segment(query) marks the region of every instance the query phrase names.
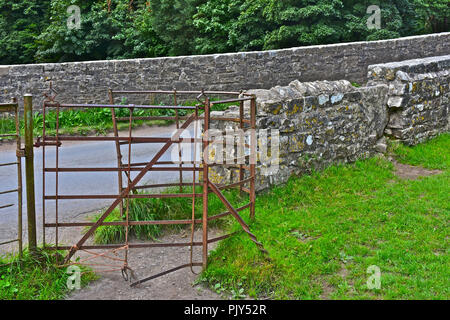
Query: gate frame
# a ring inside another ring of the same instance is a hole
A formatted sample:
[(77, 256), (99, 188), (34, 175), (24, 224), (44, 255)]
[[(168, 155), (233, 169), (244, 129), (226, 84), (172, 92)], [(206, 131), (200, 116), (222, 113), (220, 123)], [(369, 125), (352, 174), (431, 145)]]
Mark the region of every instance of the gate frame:
[[(16, 154), (17, 162), (5, 163), (0, 164), (0, 167), (17, 165), (17, 189), (15, 189), (0, 191), (0, 195), (17, 192), (18, 198), (17, 204), (18, 208), (18, 212), (17, 235), (17, 239), (8, 240), (0, 243), (0, 245), (4, 245), (16, 242), (18, 242), (19, 252), (19, 259), (23, 258), (22, 257), (23, 245), (23, 224), (22, 220), (23, 204), (23, 196), (22, 173), (22, 159), (21, 159), (24, 155), (23, 149), (21, 149), (20, 120), (19, 111), (19, 106), (16, 98), (13, 98), (11, 103), (0, 103), (0, 113), (14, 113), (16, 134), (0, 134), (0, 137), (13, 137), (16, 141)], [(0, 206), (0, 209), (2, 209), (14, 206), (14, 204), (9, 204)]]
[[(158, 160), (173, 144), (190, 143), (201, 143), (204, 150), (211, 142), (205, 133), (210, 127), (210, 120), (218, 120), (237, 122), (241, 130), (256, 129), (256, 99), (254, 95), (241, 92), (211, 91), (168, 91), (160, 90), (138, 91), (115, 91), (108, 89), (110, 104), (61, 104), (55, 100), (55, 96), (48, 95), (43, 104), (43, 135), (35, 145), (43, 148), (43, 243), (46, 247), (45, 228), (56, 228), (55, 246), (48, 249), (69, 251), (63, 262), (69, 263), (72, 256), (79, 250), (102, 249), (116, 249), (125, 248), (125, 257), (122, 275), (129, 269), (127, 262), (128, 250), (132, 248), (191, 246), (191, 262), (138, 281), (132, 284), (133, 286), (185, 267), (202, 266), (203, 270), (208, 266), (208, 244), (231, 237), (233, 233), (210, 239), (208, 237), (208, 221), (232, 215), (263, 253), (267, 253), (251, 232), (248, 226), (237, 212), (250, 208), (251, 220), (255, 215), (255, 187), (256, 135), (252, 134), (250, 140), (250, 157), (251, 161), (249, 166), (238, 164), (240, 181), (218, 186), (209, 179), (209, 163), (201, 156), (201, 167), (195, 168), (196, 161), (180, 162), (179, 167), (154, 167), (175, 162)], [(192, 219), (174, 220), (130, 221), (128, 215), (128, 205), (131, 198), (173, 198), (175, 197), (189, 197), (195, 202), (195, 198), (203, 198), (203, 210), (201, 219), (195, 219), (193, 211)], [(117, 168), (59, 168), (59, 149), (64, 141), (114, 141), (116, 145)], [(110, 108), (112, 112), (114, 137), (63, 136), (59, 135), (59, 114), (61, 108)], [(119, 195), (58, 195), (58, 177), (61, 172), (83, 172), (118, 171)], [(128, 227), (134, 225), (166, 225), (168, 224), (191, 224), (193, 229), (196, 224), (203, 224), (202, 242), (193, 242), (193, 233), (189, 243), (128, 243)], [(60, 223), (58, 213), (58, 200), (108, 199), (115, 199), (96, 222), (78, 222)], [(177, 129), (176, 133), (171, 138), (149, 137), (132, 137), (132, 120), (175, 120)], [(174, 96), (174, 105), (114, 105), (115, 94), (169, 94)], [(83, 245), (99, 226), (111, 226), (120, 225), (126, 228), (126, 244)], [(154, 156), (148, 163), (131, 164), (131, 146), (136, 143), (166, 143)], [(179, 171), (181, 179), (177, 184), (161, 184), (141, 186), (136, 185), (150, 171)], [(78, 227), (84, 226), (91, 227), (74, 246), (60, 246), (58, 239), (58, 229), (62, 227)], [(216, 104), (239, 102), (239, 118), (210, 117), (211, 108)], [(240, 191), (249, 194), (249, 203), (239, 208), (234, 208), (219, 190), (239, 187)], [(134, 191), (139, 188), (143, 189), (174, 186), (179, 186), (181, 192), (184, 185), (193, 185), (192, 195), (188, 193), (158, 194), (135, 194)], [(223, 203), (228, 211), (208, 217), (208, 193), (215, 193)], [(133, 117), (133, 109), (167, 109), (176, 111), (174, 116)], [(203, 139), (191, 138), (180, 138), (181, 133), (197, 120), (203, 120)], [(45, 117), (47, 108), (56, 108), (56, 136), (52, 137), (45, 134)], [(124, 200), (128, 200), (125, 221), (103, 222), (118, 205), (123, 218)], [(46, 195), (45, 176), (48, 171), (56, 173), (55, 195), (50, 196)], [(46, 168), (45, 151), (46, 146), (56, 147), (56, 168)], [(195, 106), (182, 106), (177, 104), (177, 95), (197, 95), (197, 99), (200, 103)], [(45, 200), (55, 200), (55, 223), (46, 222)], [(119, 137), (116, 121), (129, 120), (129, 137)], [(202, 263), (192, 261), (192, 246), (202, 246)], [(129, 144), (128, 164), (123, 164), (120, 149), (121, 144)], [(130, 109), (130, 116), (125, 118), (117, 118), (114, 111), (120, 108)], [(193, 183), (183, 183), (182, 176), (183, 171), (193, 171)], [(234, 98), (211, 101), (208, 95), (232, 95)], [(244, 118), (244, 101), (250, 101), (250, 119)], [(190, 116), (179, 117), (178, 110), (188, 110), (193, 112)], [(196, 171), (203, 172), (201, 184), (196, 182), (195, 175)], [(123, 187), (122, 173), (127, 175), (127, 188)], [(131, 180), (131, 171), (141, 171), (135, 178)], [(196, 193), (196, 187), (202, 184), (202, 193)], [(249, 177), (245, 179), (244, 169), (249, 171)], [(194, 167), (184, 167), (183, 163), (190, 163)], [(251, 185), (248, 189), (243, 186), (248, 183)], [(186, 120), (181, 126), (179, 120)], [(179, 146), (179, 155), (181, 161), (181, 150)], [(203, 116), (198, 115), (203, 110)]]

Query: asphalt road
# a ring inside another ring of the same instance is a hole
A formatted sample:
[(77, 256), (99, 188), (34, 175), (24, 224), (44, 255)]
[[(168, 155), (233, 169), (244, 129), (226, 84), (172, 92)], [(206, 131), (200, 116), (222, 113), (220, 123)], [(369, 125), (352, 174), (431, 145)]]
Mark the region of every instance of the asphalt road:
[[(106, 142), (64, 142), (59, 152), (59, 167), (116, 167), (116, 157), (115, 142)], [(118, 177), (117, 172), (59, 173), (59, 195), (90, 194), (118, 194)], [(105, 200), (59, 200), (59, 220), (67, 222), (84, 221), (86, 214), (106, 207), (115, 200), (107, 199)], [(36, 211), (38, 223), (38, 241), (43, 240), (39, 237), (42, 227), (42, 180), (42, 148), (35, 148), (35, 177)], [(15, 238), (17, 219), (17, 205), (0, 210), (0, 242)], [(164, 144), (133, 144), (132, 149), (132, 162), (141, 162), (150, 161)], [(16, 166), (0, 167), (0, 191), (17, 188)], [(157, 183), (168, 183), (178, 181), (179, 172), (150, 172), (141, 180), (140, 184)], [(142, 128), (134, 131), (133, 136), (150, 136), (169, 137), (175, 130), (174, 126), (162, 127)], [(0, 149), (0, 163), (16, 162), (14, 145), (2, 145)], [(55, 173), (46, 173), (46, 195), (55, 195)], [(55, 167), (55, 147), (46, 147), (46, 167)], [(54, 221), (55, 201), (46, 200), (46, 222)], [(17, 203), (17, 193), (0, 195), (0, 206), (8, 204)], [(122, 145), (122, 151), (124, 162), (128, 160), (128, 145)], [(25, 191), (23, 197), (24, 213), (23, 217), (24, 225), (26, 231), (26, 196)], [(171, 158), (170, 149), (160, 160), (168, 162)], [(192, 181), (192, 173), (186, 172), (183, 177), (187, 181)], [(139, 172), (133, 172), (132, 177), (136, 176)], [(23, 181), (25, 186), (25, 177)]]

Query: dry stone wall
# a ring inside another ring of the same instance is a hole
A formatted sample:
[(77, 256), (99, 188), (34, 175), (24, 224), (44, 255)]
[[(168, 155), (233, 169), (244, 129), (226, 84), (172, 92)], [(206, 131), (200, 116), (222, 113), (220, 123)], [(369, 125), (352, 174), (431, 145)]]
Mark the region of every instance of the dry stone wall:
[[(306, 82), (293, 81), (287, 86), (278, 86), (268, 90), (259, 89), (248, 91), (256, 95), (258, 108), (257, 119), (257, 130), (265, 129), (270, 137), (273, 129), (279, 130), (279, 144), (280, 148), (278, 170), (273, 171), (260, 163), (257, 167), (258, 173), (257, 189), (261, 190), (273, 185), (283, 183), (293, 174), (299, 174), (307, 172), (312, 168), (319, 169), (336, 162), (352, 162), (358, 159), (370, 157), (377, 152), (376, 148), (377, 142), (383, 136), (384, 128), (388, 122), (387, 101), (388, 87), (383, 84), (369, 87), (355, 88), (348, 80), (328, 81)], [(234, 169), (229, 169), (225, 167), (219, 173), (216, 168), (213, 175), (235, 181), (239, 173)], [(228, 117), (237, 116), (238, 112), (236, 107), (223, 112), (214, 112), (211, 116), (223, 116)], [(236, 126), (231, 123), (226, 123), (229, 129)], [(267, 147), (271, 155), (271, 143)], [(220, 127), (223, 131), (226, 127)], [(271, 163), (267, 167), (273, 167)]]
[(22, 65), (0, 66), (0, 102), (9, 101), (12, 96), (20, 98), (26, 93), (33, 94), (36, 106), (41, 106), (43, 92), (48, 90), (50, 80), (59, 93), (58, 98), (61, 103), (104, 103), (108, 101), (107, 89), (123, 90), (132, 89), (142, 90), (147, 89), (198, 89), (231, 90), (268, 89), (277, 85), (287, 86), (291, 81), (339, 80), (344, 79), (362, 84), (366, 82), (367, 67), (372, 64), (450, 54), (450, 33), (435, 34), (369, 42), (359, 42), (312, 46), (263, 51), (205, 55), (140, 59)]
[[(386, 137), (399, 140), (409, 145), (417, 144), (449, 130), (450, 88), (450, 56), (435, 57), (369, 66), (367, 87), (354, 87), (348, 80), (307, 82), (293, 81), (287, 86), (277, 86), (270, 89), (249, 90), (257, 96), (257, 130), (266, 130), (279, 130), (280, 141), (279, 168), (275, 171), (268, 170), (263, 163), (258, 163), (257, 190), (263, 190), (272, 185), (283, 183), (293, 174), (301, 174), (314, 168), (319, 169), (331, 164), (350, 162), (386, 152)], [(236, 181), (239, 171), (230, 167), (226, 167), (212, 170), (212, 175), (219, 183), (225, 180)], [(215, 112), (211, 116), (238, 117), (238, 107), (233, 107), (225, 111)], [(216, 127), (221, 130), (236, 128), (236, 124), (229, 122)]]
[[(107, 92), (109, 87), (117, 90), (174, 89), (180, 90), (189, 89), (237, 90), (246, 89), (257, 96), (257, 130), (280, 130), (280, 153), (279, 170), (272, 172), (261, 163), (258, 167), (258, 180), (257, 187), (260, 191), (271, 185), (285, 182), (293, 174), (298, 174), (339, 162), (351, 162), (386, 150), (386, 136), (398, 139), (411, 146), (449, 130), (450, 32), (429, 35), (370, 42), (349, 43), (254, 52), (146, 59), (26, 65), (0, 66), (0, 102), (10, 101), (11, 96), (20, 97), (25, 93), (33, 93), (36, 107), (42, 104), (42, 94), (47, 91), (50, 80), (59, 93), (58, 102), (99, 103), (108, 102)], [(236, 180), (237, 174), (236, 169), (226, 168), (211, 172), (219, 184), (223, 180)], [(234, 107), (216, 114), (234, 116), (239, 111)], [(365, 85), (361, 87), (353, 86), (350, 82), (357, 82)], [(387, 61), (400, 61), (381, 64)], [(223, 124), (230, 127), (234, 124)]]
[(408, 145), (412, 145), (422, 142), (443, 132), (449, 130), (450, 86), (450, 55), (369, 66), (368, 75), (368, 85), (377, 85), (381, 83), (389, 86), (388, 98), (389, 122), (385, 131), (386, 135), (399, 140)]

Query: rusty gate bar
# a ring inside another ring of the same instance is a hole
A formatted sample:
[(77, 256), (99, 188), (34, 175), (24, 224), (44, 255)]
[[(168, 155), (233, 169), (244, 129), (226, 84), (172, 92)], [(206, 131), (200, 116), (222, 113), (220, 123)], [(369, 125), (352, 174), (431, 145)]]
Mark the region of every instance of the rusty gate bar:
[(203, 182), (203, 209), (202, 222), (203, 232), (202, 236), (203, 240), (202, 261), (203, 265), (202, 266), (205, 271), (207, 266), (208, 252), (208, 219), (207, 221), (208, 213), (208, 192), (208, 188), (209, 172), (208, 161), (204, 161), (210, 156), (204, 152), (207, 150), (209, 138), (207, 133), (209, 129), (210, 115), (210, 102), (208, 96), (205, 101), (204, 118), (204, 122), (203, 124), (204, 128), (203, 151), (202, 155), (203, 155), (202, 163), (203, 167), (203, 174), (202, 178)]
[[(178, 243), (131, 243), (127, 246), (130, 248), (150, 248), (171, 247), (178, 247), (199, 246), (203, 246), (203, 242), (182, 242)], [(87, 245), (83, 246), (83, 249), (112, 249), (119, 248), (123, 247), (123, 244), (107, 244), (103, 245)], [(212, 243), (223, 240), (230, 237), (236, 233), (227, 234), (219, 237), (209, 239), (207, 243)], [(60, 246), (59, 250), (71, 250), (74, 246)], [(54, 249), (54, 246), (48, 249)]]
[(98, 104), (61, 104), (53, 102), (46, 102), (46, 107), (50, 107), (71, 108), (84, 108), (88, 109), (107, 108), (113, 108), (117, 109), (122, 108), (130, 109), (128, 108), (151, 109), (158, 109), (165, 110), (163, 109), (173, 110), (177, 109), (184, 110), (195, 110), (195, 107), (187, 106), (160, 105), (120, 105)]
[[(133, 143), (165, 143), (171, 140), (171, 138), (163, 137), (130, 137), (132, 138), (126, 137), (111, 137), (91, 136), (93, 137), (85, 136), (59, 136), (58, 141), (120, 141), (126, 144), (130, 141)], [(191, 138), (181, 138), (178, 140), (182, 143), (186, 143), (199, 142), (202, 140)], [(56, 137), (49, 136), (45, 139), (48, 141), (56, 141)]]
[[(66, 257), (65, 262), (68, 262), (74, 254), (85, 242), (113, 210), (123, 199), (131, 190), (143, 177), (154, 165), (159, 159), (169, 148), (173, 143), (173, 141), (168, 141), (160, 150), (140, 173), (133, 180), (129, 185), (103, 214), (99, 219), (85, 234), (75, 246), (73, 246), (69, 253)], [(195, 117), (191, 116), (183, 125), (180, 129), (184, 130), (191, 124)], [(179, 129), (174, 136), (177, 140), (181, 132)]]
[[(257, 159), (256, 150), (257, 146), (256, 133), (256, 99), (252, 99), (250, 102), (250, 123), (252, 131), (251, 130), (250, 155), (250, 175), (255, 178), (256, 175), (256, 163)], [(255, 190), (255, 179), (253, 178), (250, 182), (250, 201), (251, 205), (250, 210), (250, 216), (253, 220), (255, 216), (255, 203), (256, 199)]]
[[(237, 220), (253, 242), (264, 252), (262, 245), (250, 231), (248, 226), (238, 213), (249, 208), (252, 219), (255, 214), (255, 164), (243, 165), (238, 163), (239, 173), (238, 181), (220, 185), (213, 184), (209, 179), (209, 168), (220, 165), (216, 163), (210, 164), (204, 151), (212, 142), (206, 133), (212, 120), (236, 122), (241, 130), (256, 129), (256, 99), (254, 95), (241, 92), (203, 91), (152, 90), (136, 91), (116, 91), (108, 89), (109, 104), (94, 104), (60, 103), (48, 94), (43, 106), (43, 114), (44, 120), (42, 140), (38, 139), (35, 147), (43, 147), (43, 235), (45, 244), (45, 228), (56, 228), (56, 246), (48, 249), (69, 250), (64, 260), (66, 264), (78, 250), (99, 249), (125, 249), (125, 258), (122, 273), (128, 269), (128, 250), (132, 248), (195, 246), (202, 246), (202, 263), (192, 261), (192, 249), (190, 263), (167, 270), (134, 283), (132, 285), (150, 280), (162, 275), (187, 267), (201, 266), (206, 269), (208, 261), (208, 244), (228, 238), (235, 233), (208, 239), (208, 222), (228, 216), (232, 216)], [(203, 209), (201, 218), (196, 218), (193, 210), (191, 219), (171, 220), (130, 221), (128, 216), (129, 202), (140, 198), (192, 198), (202, 198)], [(114, 137), (104, 137), (66, 136), (59, 134), (59, 117), (61, 108), (78, 108), (83, 109), (107, 108), (111, 109)], [(59, 166), (59, 148), (63, 146), (65, 141), (107, 141), (114, 142), (116, 147), (117, 167), (80, 167), (72, 168)], [(59, 194), (58, 185), (58, 175), (67, 172), (118, 172), (118, 194), (95, 194), (77, 195)], [(176, 225), (191, 225), (191, 241), (183, 243), (129, 243), (128, 230), (129, 226), (150, 225)], [(59, 222), (58, 201), (69, 200), (88, 200), (90, 199), (110, 199), (114, 201), (95, 222)], [(176, 133), (169, 138), (163, 137), (136, 137), (132, 135), (132, 120), (166, 120), (175, 121)], [(101, 245), (84, 244), (99, 226), (123, 226), (126, 230), (125, 244)], [(174, 105), (114, 104), (116, 96), (127, 94), (146, 95), (151, 94), (153, 99), (159, 94), (172, 96)], [(138, 143), (160, 143), (164, 144), (149, 162), (133, 163), (131, 157), (131, 145)], [(166, 183), (138, 185), (142, 178), (153, 171), (179, 171), (179, 180), (175, 183)], [(88, 227), (87, 231), (75, 245), (63, 246), (58, 243), (58, 230), (69, 227)], [(238, 187), (241, 192), (249, 194), (249, 202), (238, 208), (234, 208), (220, 190)], [(216, 117), (209, 115), (215, 105), (221, 103), (237, 103), (239, 107), (239, 117)], [(200, 167), (196, 166), (196, 153), (190, 161), (182, 161), (181, 144), (194, 144), (194, 148), (199, 142), (204, 150), (200, 155)], [(45, 132), (45, 119), (46, 109), (56, 108), (57, 123), (55, 137), (47, 136)], [(196, 121), (203, 121), (203, 138), (180, 138), (181, 134), (193, 123), (197, 125)], [(210, 193), (217, 195), (227, 211), (211, 216), (208, 209), (208, 197)], [(175, 116), (133, 116), (133, 111), (137, 109), (175, 110)], [(252, 138), (249, 144), (240, 142), (233, 145), (243, 148), (250, 148), (250, 155), (239, 158), (235, 157), (234, 161), (256, 159), (256, 140)], [(45, 187), (45, 175), (52, 172), (56, 173), (56, 186), (54, 195), (47, 194)], [(45, 166), (45, 147), (56, 147), (56, 165), (52, 168)], [(178, 186), (180, 193), (136, 193), (137, 190), (166, 187)], [(161, 156), (173, 145), (178, 145), (178, 161), (160, 161)], [(54, 222), (46, 222), (45, 203), (48, 199), (56, 201)], [(185, 106), (177, 104), (179, 95), (196, 95), (199, 104), (195, 106)], [(123, 221), (105, 222), (105, 220), (118, 205)], [(129, 122), (127, 136), (120, 136), (117, 124), (119, 120)], [(202, 225), (202, 242), (193, 241), (194, 225)], [(128, 159), (126, 164), (123, 163), (120, 145), (128, 144)], [(195, 172), (202, 172), (198, 185), (202, 186), (202, 193), (197, 193), (195, 188), (196, 184)], [(183, 181), (183, 172), (193, 172), (193, 183), (188, 183)], [(232, 98), (212, 101), (208, 95), (232, 95)], [(128, 117), (117, 117), (115, 109), (126, 109), (130, 111)], [(245, 118), (244, 102), (250, 102), (250, 116)], [(193, 186), (192, 193), (182, 193), (185, 186)], [(179, 110), (186, 110), (189, 114), (181, 117)], [(123, 172), (128, 180), (125, 188), (123, 185)], [(139, 172), (132, 180), (131, 172)], [(163, 166), (177, 163), (177, 166)], [(125, 214), (124, 199), (127, 204)], [(245, 187), (248, 183), (250, 188)], [(190, 164), (194, 166), (183, 166)]]
[[(17, 188), (15, 189), (1, 191), (0, 195), (12, 193), (17, 193), (17, 239), (14, 239), (1, 242), (0, 245), (4, 245), (16, 242), (18, 243), (19, 258), (22, 259), (23, 243), (23, 223), (22, 219), (23, 205), (23, 196), (22, 173), (22, 158), (24, 154), (22, 147), (20, 131), (20, 121), (19, 106), (16, 98), (13, 98), (11, 103), (4, 103), (0, 104), (0, 113), (4, 113), (6, 112), (14, 114), (15, 126), (15, 134), (1, 134), (0, 137), (5, 137), (14, 138), (16, 141), (16, 162), (4, 163), (0, 164), (0, 167), (16, 166), (17, 174)], [(5, 205), (0, 205), (0, 210), (14, 206), (14, 204), (9, 204)]]
[[(130, 226), (137, 225), (160, 225), (183, 224), (191, 224), (193, 220), (153, 220), (151, 221), (130, 221), (129, 224)], [(95, 222), (75, 222), (73, 223), (59, 223), (58, 225), (61, 229), (61, 227), (74, 227), (93, 226)], [(208, 216), (208, 221), (211, 221), (230, 215), (230, 211), (228, 211), (212, 216)], [(124, 226), (125, 222), (116, 221), (114, 222), (103, 222), (100, 226), (117, 226), (121, 225)], [(250, 204), (247, 204), (241, 207), (235, 209), (239, 212), (246, 209), (250, 207)], [(47, 223), (45, 227), (55, 227), (56, 225), (55, 223)], [(196, 224), (201, 224), (203, 220), (201, 219), (195, 219), (194, 222)]]
[[(179, 189), (181, 193), (183, 190), (183, 174), (181, 170), (183, 165), (182, 162), (182, 157), (181, 144), (179, 141), (177, 145), (178, 146), (179, 162), (180, 162), (179, 165), (180, 170), (179, 175)], [(179, 129), (179, 111), (177, 108), (175, 111), (176, 125), (176, 129)], [(175, 87), (174, 89), (174, 94), (173, 92), (174, 98), (174, 104), (177, 105), (177, 93)], [(196, 114), (196, 117), (198, 117), (198, 114)]]
[[(244, 101), (240, 101), (239, 104), (239, 128), (240, 130), (244, 130), (244, 124), (243, 120), (244, 116)], [(239, 181), (245, 180), (244, 179), (245, 174), (243, 164), (239, 164)], [(241, 185), (239, 185), (240, 194), (242, 195), (243, 191), (243, 186)]]
[[(122, 168), (123, 165), (122, 160), (122, 156), (120, 148), (119, 139), (118, 141), (119, 136), (118, 132), (116, 119), (115, 110), (114, 108), (110, 108), (112, 116), (113, 127), (114, 137), (117, 139), (115, 143), (116, 149), (117, 158), (117, 162), (118, 168)], [(118, 171), (118, 189), (119, 195), (123, 190), (123, 176), (121, 171)], [(114, 104), (114, 98), (113, 93), (111, 89), (109, 89), (108, 92), (109, 100), (110, 104)], [(120, 203), (119, 211), (121, 218), (123, 215), (123, 202)]]

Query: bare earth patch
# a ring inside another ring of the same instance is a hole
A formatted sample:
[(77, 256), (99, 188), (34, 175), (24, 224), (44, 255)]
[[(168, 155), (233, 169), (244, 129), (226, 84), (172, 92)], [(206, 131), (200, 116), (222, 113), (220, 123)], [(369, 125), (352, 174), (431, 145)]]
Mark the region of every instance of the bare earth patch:
[[(189, 268), (185, 268), (147, 282), (135, 287), (130, 287), (130, 282), (126, 282), (119, 271), (99, 273), (100, 279), (90, 283), (87, 287), (74, 292), (66, 298), (70, 300), (201, 300), (216, 300), (221, 299), (220, 295), (200, 285), (192, 285), (197, 277)], [(137, 278), (141, 279), (189, 262), (189, 247), (174, 247), (172, 248), (134, 248), (129, 250), (129, 265), (133, 270)], [(190, 237), (182, 234), (169, 234), (159, 238), (157, 242), (188, 242)], [(193, 262), (201, 262), (201, 247), (194, 247), (193, 256)], [(100, 264), (105, 263), (110, 265), (112, 260), (97, 258), (92, 260), (92, 263)], [(201, 231), (196, 231), (195, 241), (201, 241)], [(210, 237), (220, 235), (218, 231), (210, 230)], [(193, 267), (196, 273), (201, 272), (201, 267)], [(82, 258), (87, 258), (86, 254), (82, 254)], [(101, 269), (95, 266), (94, 270)], [(123, 257), (123, 252), (118, 255)]]
[(440, 170), (434, 170), (428, 169), (418, 166), (413, 166), (406, 164), (402, 164), (395, 161), (393, 161), (394, 166), (395, 168), (395, 172), (394, 170), (395, 175), (402, 179), (414, 180), (419, 178), (422, 177), (434, 175), (442, 173), (442, 171)]
[(322, 292), (320, 296), (320, 299), (323, 300), (331, 300), (331, 295), (334, 291), (336, 289), (325, 280), (322, 283)]

